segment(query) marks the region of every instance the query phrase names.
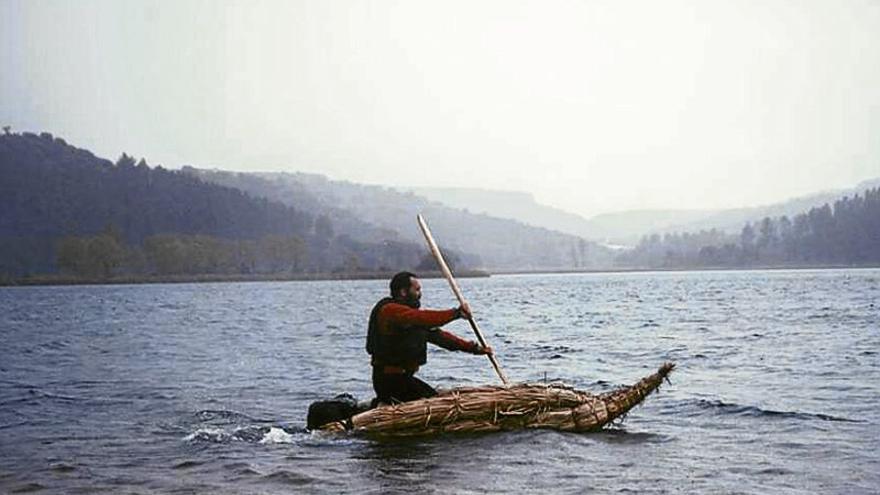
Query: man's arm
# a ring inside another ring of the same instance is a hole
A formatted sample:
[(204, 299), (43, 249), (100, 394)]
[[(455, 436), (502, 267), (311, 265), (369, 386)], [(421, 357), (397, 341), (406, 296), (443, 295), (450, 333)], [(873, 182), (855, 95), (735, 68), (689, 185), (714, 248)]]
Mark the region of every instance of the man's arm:
[(484, 348), (477, 342), (464, 339), (442, 329), (436, 328), (427, 333), (427, 340), (433, 344), (448, 350), (468, 352), (474, 354), (488, 354), (492, 353), (491, 348)]
[(458, 309), (439, 310), (417, 309), (398, 303), (389, 303), (382, 307), (380, 314), (385, 320), (397, 325), (428, 327), (438, 327), (448, 323), (458, 318), (461, 313)]

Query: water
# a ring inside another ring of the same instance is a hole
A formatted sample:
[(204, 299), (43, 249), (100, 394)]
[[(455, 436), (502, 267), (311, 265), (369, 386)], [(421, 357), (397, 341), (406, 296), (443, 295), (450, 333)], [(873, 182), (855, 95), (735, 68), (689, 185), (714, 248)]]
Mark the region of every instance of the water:
[[(635, 381), (669, 359), (679, 364), (671, 382), (630, 414), (622, 426), (593, 435), (534, 431), (402, 441), (379, 441), (305, 433), (305, 412), (309, 402), (347, 391), (365, 399), (372, 394), (363, 338), (369, 308), (386, 290), (382, 281), (5, 288), (0, 298), (0, 492), (87, 493), (437, 493), (518, 492), (583, 493), (870, 493), (880, 491), (880, 270), (825, 270), (506, 276), (461, 281), (476, 314), (505, 371), (516, 381), (560, 380), (597, 392)], [(440, 387), (498, 382), (485, 357), (433, 350), (421, 378)], [(427, 280), (423, 301), (427, 307), (449, 307), (454, 302), (443, 280)], [(471, 330), (458, 321), (447, 328), (466, 336)]]

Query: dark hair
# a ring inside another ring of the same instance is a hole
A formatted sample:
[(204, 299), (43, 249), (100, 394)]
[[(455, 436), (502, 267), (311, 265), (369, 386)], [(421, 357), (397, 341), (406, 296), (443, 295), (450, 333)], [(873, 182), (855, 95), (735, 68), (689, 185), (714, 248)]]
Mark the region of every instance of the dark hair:
[(419, 278), (416, 274), (406, 271), (402, 271), (393, 276), (390, 282), (390, 291), (392, 297), (397, 297), (401, 289), (408, 289), (411, 285), (411, 278)]

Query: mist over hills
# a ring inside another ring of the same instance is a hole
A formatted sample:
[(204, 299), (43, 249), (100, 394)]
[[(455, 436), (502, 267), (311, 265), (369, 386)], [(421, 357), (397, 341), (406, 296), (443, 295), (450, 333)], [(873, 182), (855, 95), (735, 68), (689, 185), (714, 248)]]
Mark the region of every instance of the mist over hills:
[(531, 226), (540, 227), (594, 240), (603, 240), (602, 236), (595, 235), (596, 231), (585, 217), (556, 208), (538, 203), (531, 193), (515, 191), (504, 191), (475, 188), (445, 188), (415, 187), (400, 189), (405, 192), (411, 192), (428, 200), (473, 213), (518, 221)]
[[(880, 179), (863, 182), (855, 188), (819, 193), (767, 206), (716, 211), (643, 211), (606, 214), (589, 219), (539, 204), (529, 194), (468, 189), (405, 190), (333, 180), (314, 173), (241, 173), (185, 167), (180, 172), (152, 166), (124, 154), (114, 163), (48, 134), (25, 133), (0, 135), (0, 280), (44, 273), (68, 273), (93, 281), (119, 275), (276, 274), (373, 273), (403, 269), (434, 270), (414, 218), (424, 213), (446, 255), (457, 267), (509, 271), (776, 266), (869, 265), (880, 262)], [(613, 249), (585, 239), (601, 234), (639, 237), (632, 249)], [(583, 237), (560, 231), (584, 232)]]
[(634, 249), (627, 250), (618, 257), (618, 263), (629, 266), (673, 269), (688, 268), (712, 268), (852, 266), (877, 266), (880, 261), (880, 187), (868, 188), (851, 195), (846, 195), (794, 215), (766, 216), (758, 222), (746, 222), (737, 234), (715, 229), (645, 236)]
[(92, 279), (128, 275), (316, 273), (378, 271), (404, 269), (433, 270), (414, 217), (424, 213), (449, 259), (460, 268), (481, 268), (495, 271), (564, 270), (608, 267), (614, 253), (582, 238), (487, 215), (474, 214), (393, 189), (331, 180), (316, 174), (245, 174), (188, 168), (178, 171), (155, 167), (124, 154), (114, 163), (48, 134), (27, 133), (0, 135), (0, 277), (18, 277), (46, 273), (66, 273)]
[(708, 210), (662, 209), (660, 210), (634, 210), (601, 214), (590, 218), (588, 222), (591, 229), (607, 243), (625, 246), (634, 246), (643, 236), (664, 231), (676, 225), (702, 219), (713, 213)]
[[(586, 236), (595, 236), (600, 233), (633, 245), (619, 250), (610, 268), (671, 269), (828, 266), (876, 266), (880, 257), (880, 178), (863, 182), (852, 188), (817, 193), (766, 206), (715, 211), (683, 210), (646, 210), (604, 214), (588, 219), (577, 218), (560, 228), (590, 229)], [(540, 219), (560, 225), (573, 215), (537, 204), (530, 195), (510, 192), (444, 188), (417, 190), (436, 199), (454, 204), (474, 204), (476, 209), (502, 215), (520, 215), (533, 221)]]
[(439, 188), (417, 187), (403, 189), (452, 207), (497, 217), (517, 220), (532, 226), (542, 227), (589, 239), (601, 243), (631, 245), (636, 244), (641, 236), (664, 227), (703, 218), (712, 212), (699, 210), (649, 210), (618, 212), (603, 214), (589, 218), (557, 208), (538, 203), (530, 192), (488, 190), (477, 188)]
[(880, 178), (860, 182), (854, 187), (820, 192), (761, 206), (714, 210), (686, 209), (636, 210), (605, 213), (588, 218), (556, 208), (538, 203), (531, 194), (523, 192), (488, 190), (476, 188), (434, 188), (418, 187), (405, 189), (442, 204), (502, 218), (515, 219), (532, 226), (538, 226), (578, 236), (598, 242), (613, 245), (635, 246), (645, 236), (657, 233), (692, 232), (715, 229), (728, 234), (737, 234), (747, 222), (756, 223), (767, 217), (794, 216), (815, 207), (830, 203), (844, 196), (853, 196), (880, 185)]
[(466, 265), (492, 270), (515, 271), (527, 270), (595, 268), (610, 266), (613, 256), (611, 251), (580, 237), (526, 224), (520, 221), (501, 218), (441, 204), (409, 191), (399, 191), (392, 188), (332, 180), (317, 174), (293, 173), (237, 173), (186, 167), (185, 171), (207, 181), (242, 189), (253, 195), (264, 196), (318, 214), (325, 214), (333, 218), (342, 217), (357, 218), (370, 227), (350, 234), (369, 237), (378, 232), (395, 232), (402, 241), (424, 242), (414, 219), (418, 213), (424, 213), (441, 247), (458, 251)]
[(847, 196), (851, 197), (862, 193), (866, 190), (880, 186), (880, 178), (863, 181), (853, 187), (824, 191), (793, 198), (779, 202), (761, 206), (737, 208), (708, 212), (701, 218), (678, 221), (648, 233), (682, 232), (715, 229), (728, 233), (738, 233), (745, 223), (757, 223), (767, 216), (771, 218), (785, 216), (791, 217), (809, 210), (811, 208), (833, 203), (840, 198)]
[(756, 224), (766, 218), (775, 218), (784, 216), (793, 217), (814, 208), (833, 203), (843, 197), (852, 197), (867, 190), (880, 186), (880, 178), (860, 182), (853, 187), (824, 191), (797, 197), (765, 205), (717, 210), (641, 210), (611, 213), (598, 215), (589, 219), (589, 223), (609, 241), (627, 245), (634, 246), (646, 236), (657, 234), (695, 232), (713, 230), (728, 234), (739, 234), (744, 225), (748, 223)]

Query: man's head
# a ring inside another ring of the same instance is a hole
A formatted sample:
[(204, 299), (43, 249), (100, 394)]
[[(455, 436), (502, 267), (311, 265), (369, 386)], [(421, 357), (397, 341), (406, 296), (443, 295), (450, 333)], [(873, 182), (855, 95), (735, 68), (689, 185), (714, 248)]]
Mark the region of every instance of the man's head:
[(390, 284), (391, 297), (415, 308), (420, 307), (421, 289), (421, 285), (416, 275), (410, 272), (403, 271), (398, 273), (392, 277)]

